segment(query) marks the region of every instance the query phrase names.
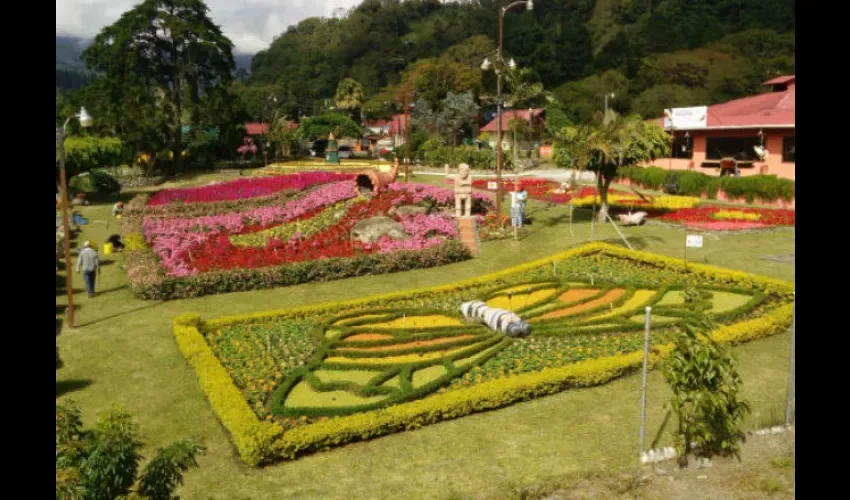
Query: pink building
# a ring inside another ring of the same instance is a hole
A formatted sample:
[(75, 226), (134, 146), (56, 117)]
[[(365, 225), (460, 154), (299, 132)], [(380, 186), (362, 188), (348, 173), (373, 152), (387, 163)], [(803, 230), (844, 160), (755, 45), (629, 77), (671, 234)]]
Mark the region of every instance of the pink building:
[[(795, 180), (795, 75), (777, 77), (764, 83), (772, 87), (771, 92), (714, 105), (707, 107), (707, 114), (704, 127), (674, 128), (672, 158), (658, 159), (653, 164), (674, 170), (692, 170), (714, 175), (731, 173), (730, 165), (720, 160), (727, 158), (735, 158), (740, 175), (766, 174)], [(763, 147), (768, 153), (766, 157), (760, 158), (756, 150)], [(664, 127), (664, 118), (655, 121)]]

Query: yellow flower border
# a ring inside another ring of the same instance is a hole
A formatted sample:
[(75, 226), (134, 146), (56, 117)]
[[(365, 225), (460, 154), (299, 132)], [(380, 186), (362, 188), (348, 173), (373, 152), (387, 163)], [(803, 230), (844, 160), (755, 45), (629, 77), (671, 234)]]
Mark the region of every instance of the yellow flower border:
[[(567, 388), (596, 386), (637, 369), (642, 362), (642, 352), (637, 352), (582, 361), (565, 366), (488, 381), (471, 387), (458, 389), (383, 409), (327, 420), (285, 432), (279, 424), (259, 420), (205, 340), (202, 331), (248, 321), (321, 312), (342, 307), (361, 305), (409, 297), (418, 293), (454, 291), (578, 256), (600, 252), (657, 266), (685, 270), (681, 260), (640, 251), (631, 251), (605, 243), (591, 243), (548, 257), (484, 276), (442, 286), (398, 292), (361, 299), (212, 319), (205, 322), (197, 315), (183, 315), (174, 320), (174, 330), (178, 345), (197, 375), (200, 385), (221, 421), (230, 433), (243, 461), (250, 465), (259, 465), (283, 458), (294, 458), (300, 454), (377, 436), (411, 429), (480, 411), (502, 407), (521, 400), (558, 392)], [(789, 303), (770, 310), (764, 316), (720, 327), (712, 333), (719, 342), (737, 344), (780, 333), (791, 325), (794, 304)], [(756, 287), (791, 298), (793, 294), (792, 283), (702, 264), (689, 264), (686, 271), (701, 276), (712, 274), (744, 288)], [(672, 345), (653, 346), (651, 367), (664, 359), (672, 349)]]

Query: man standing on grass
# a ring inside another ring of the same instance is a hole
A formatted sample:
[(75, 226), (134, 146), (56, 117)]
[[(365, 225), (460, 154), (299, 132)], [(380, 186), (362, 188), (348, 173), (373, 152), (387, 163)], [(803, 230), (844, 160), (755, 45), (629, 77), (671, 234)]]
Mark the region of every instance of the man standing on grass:
[(96, 274), (100, 274), (99, 260), (97, 251), (93, 249), (90, 241), (85, 241), (82, 248), (79, 253), (75, 271), (82, 274), (88, 295), (90, 298), (94, 296)]

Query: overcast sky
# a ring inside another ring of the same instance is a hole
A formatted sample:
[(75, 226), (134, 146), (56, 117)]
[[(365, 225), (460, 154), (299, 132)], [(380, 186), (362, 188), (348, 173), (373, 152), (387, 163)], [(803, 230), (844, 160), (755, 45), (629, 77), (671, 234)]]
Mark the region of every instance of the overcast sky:
[[(215, 23), (222, 27), (225, 35), (234, 43), (236, 52), (253, 53), (268, 47), (275, 36), (280, 35), (288, 26), (293, 25), (306, 18), (316, 16), (331, 17), (338, 8), (348, 9), (362, 0), (206, 0), (210, 10), (209, 14)], [(121, 14), (140, 2), (140, 0), (56, 0), (56, 34), (90, 38), (96, 35), (103, 27), (116, 21)]]

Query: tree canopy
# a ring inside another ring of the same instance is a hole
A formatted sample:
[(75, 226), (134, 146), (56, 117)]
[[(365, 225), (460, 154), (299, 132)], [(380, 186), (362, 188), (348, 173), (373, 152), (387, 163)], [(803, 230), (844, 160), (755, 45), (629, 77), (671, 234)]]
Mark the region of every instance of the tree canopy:
[(190, 122), (197, 128), (232, 123), (229, 88), (235, 67), (232, 51), (233, 45), (207, 15), (208, 8), (202, 0), (145, 0), (120, 16), (119, 20), (103, 29), (83, 54), (87, 69), (98, 74), (90, 90), (97, 96), (91, 102), (96, 103), (98, 119), (118, 130), (124, 138), (139, 150), (155, 154), (168, 147), (179, 171), (183, 148), (182, 125)]

